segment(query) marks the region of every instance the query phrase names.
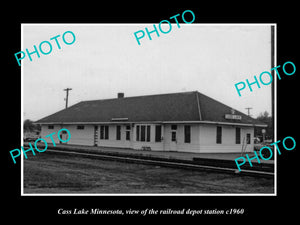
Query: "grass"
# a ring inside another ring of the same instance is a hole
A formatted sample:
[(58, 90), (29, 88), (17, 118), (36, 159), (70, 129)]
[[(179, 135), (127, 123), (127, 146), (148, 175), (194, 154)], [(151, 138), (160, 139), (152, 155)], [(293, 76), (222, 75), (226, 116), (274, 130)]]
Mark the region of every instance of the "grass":
[(274, 193), (274, 180), (268, 178), (241, 176), (214, 172), (198, 171), (170, 168), (151, 165), (136, 164), (87, 158), (69, 155), (60, 155), (45, 152), (24, 160), (24, 193), (95, 193), (99, 194), (112, 193), (195, 193), (203, 194), (212, 193)]

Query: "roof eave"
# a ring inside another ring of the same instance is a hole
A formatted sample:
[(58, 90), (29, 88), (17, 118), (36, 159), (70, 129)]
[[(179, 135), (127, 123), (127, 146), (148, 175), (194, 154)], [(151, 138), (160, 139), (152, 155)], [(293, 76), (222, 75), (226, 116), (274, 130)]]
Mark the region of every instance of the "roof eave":
[(54, 124), (61, 125), (65, 124), (66, 125), (70, 125), (75, 124), (73, 125), (80, 124), (85, 124), (89, 125), (89, 124), (93, 125), (102, 124), (120, 124), (120, 123), (124, 124), (138, 123), (152, 123), (171, 124), (205, 124), (224, 125), (233, 125), (240, 126), (259, 127), (267, 127), (267, 125), (265, 124), (245, 123), (231, 122), (211, 121), (115, 121), (117, 122), (112, 121), (108, 121), (106, 122), (34, 122), (34, 124), (47, 125)]

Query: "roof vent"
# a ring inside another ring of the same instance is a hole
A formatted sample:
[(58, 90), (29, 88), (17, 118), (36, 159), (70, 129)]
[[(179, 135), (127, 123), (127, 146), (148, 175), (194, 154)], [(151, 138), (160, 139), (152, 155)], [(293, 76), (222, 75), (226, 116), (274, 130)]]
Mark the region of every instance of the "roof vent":
[(124, 93), (120, 92), (121, 93), (118, 93), (117, 97), (120, 98), (124, 98)]

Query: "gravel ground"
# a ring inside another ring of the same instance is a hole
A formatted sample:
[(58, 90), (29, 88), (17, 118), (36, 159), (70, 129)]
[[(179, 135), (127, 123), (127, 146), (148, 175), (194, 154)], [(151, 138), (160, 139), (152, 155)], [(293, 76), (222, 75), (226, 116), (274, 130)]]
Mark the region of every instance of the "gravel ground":
[(163, 167), (151, 165), (145, 165), (95, 159), (69, 155), (62, 155), (46, 152), (24, 159), (24, 193), (46, 193), (64, 193), (81, 194), (79, 193), (103, 194), (107, 193), (114, 194), (138, 193), (177, 194), (183, 193), (206, 194), (218, 193), (227, 194), (239, 194), (256, 193), (269, 194), (274, 193), (274, 180), (269, 178), (241, 176), (216, 172), (198, 171)]

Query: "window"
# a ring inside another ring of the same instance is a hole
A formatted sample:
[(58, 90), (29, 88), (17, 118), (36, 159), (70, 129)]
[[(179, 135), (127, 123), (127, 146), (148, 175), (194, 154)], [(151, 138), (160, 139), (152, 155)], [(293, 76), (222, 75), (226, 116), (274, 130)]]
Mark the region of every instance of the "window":
[(246, 137), (247, 143), (247, 144), (251, 144), (251, 134), (249, 133), (247, 133), (247, 139)]
[(100, 127), (100, 139), (109, 139), (109, 128), (106, 124), (105, 126), (103, 125), (101, 126)]
[(191, 126), (189, 125), (185, 125), (184, 128), (184, 142), (187, 143), (191, 143)]
[(105, 126), (105, 133), (104, 138), (108, 140), (109, 138), (109, 126)]
[(155, 142), (161, 142), (161, 130), (162, 126), (160, 125), (156, 125), (155, 128)]
[(141, 140), (142, 142), (145, 141), (145, 137), (146, 127), (147, 126), (143, 125), (141, 127)]
[(176, 131), (172, 131), (171, 134), (171, 141), (174, 141), (175, 143), (176, 139)]
[(141, 126), (137, 125), (136, 130), (136, 141), (139, 141), (140, 139), (140, 135), (139, 137), (140, 131), (140, 127)]
[(177, 130), (177, 125), (171, 125), (171, 130)]
[(54, 125), (48, 125), (48, 129), (54, 129)]
[(130, 132), (131, 128), (130, 125), (128, 126), (126, 126), (126, 140), (130, 140)]
[(122, 126), (118, 125), (116, 127), (116, 140), (121, 140), (121, 127)]
[(150, 130), (150, 125), (147, 125), (147, 140), (145, 141), (150, 142), (150, 134), (151, 128)]
[(104, 126), (100, 126), (100, 139), (104, 139)]
[(84, 126), (83, 125), (79, 125), (78, 124), (77, 129), (82, 130), (84, 129)]
[(145, 126), (147, 125), (137, 125), (136, 132), (136, 139), (137, 141), (146, 142), (144, 141), (150, 142), (151, 130), (151, 126), (149, 125)]
[(236, 127), (236, 134), (235, 141), (236, 139), (236, 144), (241, 144), (241, 128)]
[(216, 142), (217, 144), (221, 144), (222, 142), (222, 127), (218, 126), (217, 127)]

